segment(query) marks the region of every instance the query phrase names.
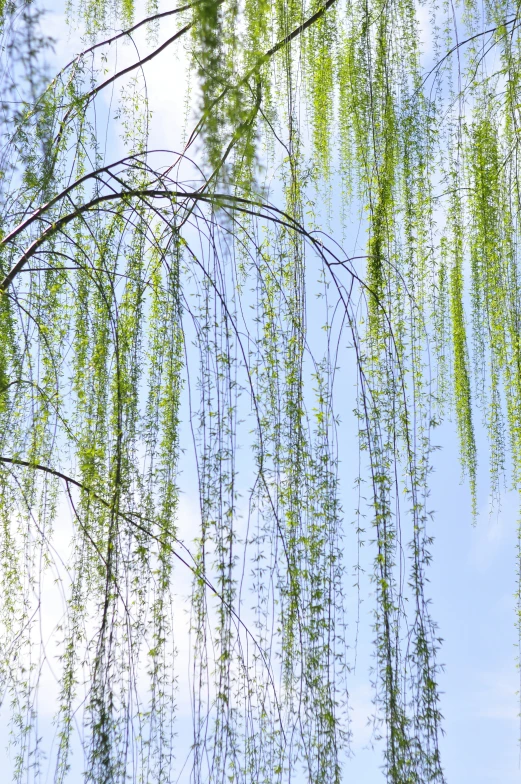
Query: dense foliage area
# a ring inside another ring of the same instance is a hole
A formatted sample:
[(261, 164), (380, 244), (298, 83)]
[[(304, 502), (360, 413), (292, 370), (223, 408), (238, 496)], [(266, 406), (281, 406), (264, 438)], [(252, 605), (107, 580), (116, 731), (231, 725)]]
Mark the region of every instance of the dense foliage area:
[[(67, 7), (68, 21), (83, 35), (85, 49), (47, 83), (44, 60), (51, 44), (37, 8), (29, 2), (1, 2), (3, 58), (0, 242), (0, 561), (1, 587), (0, 681), (3, 704), (11, 709), (16, 779), (99, 782), (245, 782), (340, 782), (349, 745), (349, 623), (344, 595), (353, 582), (344, 550), (351, 539), (370, 549), (372, 564), (375, 730), (385, 740), (384, 777), (395, 784), (445, 781), (439, 752), (438, 635), (426, 594), (431, 545), (429, 491), (433, 429), (449, 410), (455, 413), (462, 461), (474, 500), (477, 462), (473, 419), (481, 415), (490, 436), (490, 476), (496, 493), (507, 470), (514, 488), (521, 483), (521, 388), (520, 171), (521, 46), (518, 5), (507, 0), (415, 3), (408, 0), (195, 0), (177, 8), (133, 7), (132, 0), (85, 0)], [(178, 150), (172, 129), (162, 128), (161, 149), (151, 149), (147, 67), (174, 50), (179, 60), (165, 59), (162, 102), (185, 88), (184, 142)], [(192, 721), (188, 754), (175, 741), (182, 646), (187, 650)], [(55, 686), (55, 723), (42, 730), (38, 700), (48, 670)], [(200, 503), (181, 532), (180, 492), (195, 492)], [(354, 485), (356, 512), (345, 504)]]

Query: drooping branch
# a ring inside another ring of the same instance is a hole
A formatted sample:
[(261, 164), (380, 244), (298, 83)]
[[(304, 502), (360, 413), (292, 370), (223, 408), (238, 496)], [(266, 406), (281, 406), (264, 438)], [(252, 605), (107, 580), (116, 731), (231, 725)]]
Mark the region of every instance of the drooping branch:
[[(261, 646), (255, 636), (232, 606), (228, 605), (226, 600), (197, 565), (189, 549), (184, 542), (176, 537), (170, 529), (162, 530), (162, 536), (154, 533), (151, 529), (146, 527), (145, 523), (161, 526), (157, 521), (150, 520), (138, 513), (125, 512), (118, 508), (117, 515), (146, 536), (164, 546), (165, 545), (164, 536), (174, 540), (187, 554), (193, 562), (192, 566), (171, 544), (166, 543), (169, 550), (176, 559), (183, 565), (214, 594), (233, 616), (236, 622), (251, 640), (258, 651), (267, 670), (279, 714), (280, 726), (283, 736), (284, 729), (279, 701), (271, 667)], [(0, 455), (0, 463), (32, 469), (62, 480), (68, 488), (72, 485), (76, 487), (112, 512), (113, 504), (83, 483), (62, 472), (47, 466), (17, 458)], [(81, 526), (81, 519), (76, 511), (75, 516)]]
[[(267, 62), (275, 55), (312, 26), (325, 15), (328, 10), (335, 4), (336, 0), (327, 0), (325, 4), (301, 24), (296, 27), (258, 58), (256, 62), (239, 81), (237, 84), (233, 85), (233, 89), (237, 89), (246, 84), (252, 76), (258, 73)], [(207, 118), (215, 108), (219, 104), (232, 88), (231, 84), (222, 90), (221, 92), (214, 100), (200, 119), (191, 134), (184, 148), (184, 153), (186, 153), (193, 143), (199, 134)]]
[[(321, 248), (323, 244), (307, 232), (292, 216), (280, 209), (262, 202), (225, 193), (216, 193), (210, 194), (199, 191), (189, 192), (166, 188), (146, 188), (132, 189), (100, 195), (78, 206), (75, 210), (62, 216), (48, 226), (33, 242), (26, 250), (11, 269), (0, 284), (0, 291), (6, 291), (27, 262), (41, 246), (69, 223), (79, 216), (105, 203), (113, 201), (123, 201), (134, 198), (167, 200), (178, 207), (180, 201), (198, 201), (220, 205), (230, 202), (234, 207), (247, 214), (262, 217), (289, 228), (310, 239), (316, 247)], [(76, 183), (67, 188), (65, 192), (37, 210), (0, 242), (0, 247), (11, 242), (23, 231), (27, 229), (36, 221), (43, 220), (47, 211), (75, 188)], [(86, 176), (80, 182), (97, 177), (99, 172), (110, 172), (110, 166)], [(263, 213), (250, 210), (252, 207), (267, 211)], [(350, 269), (350, 273), (356, 277), (355, 273)], [(274, 212), (275, 216), (269, 214)]]
[[(96, 95), (108, 86), (128, 74), (142, 67), (168, 48), (173, 43), (180, 38), (192, 28), (193, 23), (188, 23), (148, 55), (117, 72), (100, 84), (93, 88), (87, 93), (80, 98), (83, 105), (83, 110)], [(67, 111), (61, 121), (57, 132), (54, 139), (54, 147), (58, 148), (66, 126), (74, 111), (77, 107), (71, 106)], [(224, 3), (224, 0), (219, 1)]]

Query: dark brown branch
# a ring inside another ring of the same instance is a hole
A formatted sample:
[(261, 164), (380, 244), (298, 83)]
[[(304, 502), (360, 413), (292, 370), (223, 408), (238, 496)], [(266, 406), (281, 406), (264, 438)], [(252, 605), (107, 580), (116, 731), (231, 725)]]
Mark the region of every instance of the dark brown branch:
[(431, 75), (440, 68), (443, 63), (456, 51), (462, 47), (479, 38), (488, 34), (493, 34), (497, 32), (502, 28), (505, 28), (511, 25), (515, 25), (519, 18), (517, 15), (513, 19), (504, 21), (501, 24), (475, 34), (462, 41), (457, 42), (451, 49), (447, 51), (444, 55), (431, 69), (424, 78), (419, 89), (423, 87)]
[(196, 2), (186, 4), (171, 10), (155, 14), (143, 19), (131, 27), (116, 34), (109, 38), (95, 44), (77, 54), (74, 59), (70, 61), (64, 66), (53, 80), (53, 84), (58, 77), (62, 74), (72, 65), (88, 54), (101, 47), (110, 45), (121, 38), (129, 35), (139, 28), (144, 25), (172, 15), (186, 11), (203, 2), (203, 0), (196, 0)]
[[(276, 44), (264, 54), (262, 60), (266, 61), (277, 52), (297, 37), (321, 18), (336, 1), (337, 0), (328, 0), (318, 11), (297, 27), (283, 39)], [(246, 78), (249, 78), (262, 63), (259, 63)]]
[[(194, 23), (189, 23), (184, 27), (168, 39), (161, 45), (148, 55), (113, 75), (81, 97), (82, 102), (88, 103), (94, 96), (106, 87), (125, 75), (143, 66), (154, 58), (163, 51), (176, 40), (191, 29)], [(54, 139), (54, 145), (59, 144), (65, 126), (75, 107), (70, 107), (63, 118), (60, 124), (60, 128)]]
[[(337, 0), (327, 0), (323, 7), (297, 27), (258, 58), (257, 62), (252, 66), (246, 74), (235, 86), (236, 89), (246, 83), (253, 75), (257, 73), (264, 63), (266, 62), (275, 54), (304, 32), (323, 16)], [(212, 112), (214, 108), (230, 90), (233, 86), (227, 86), (213, 102), (196, 125), (185, 147), (185, 152), (191, 145), (197, 136), (208, 115)]]
[(191, 29), (194, 23), (189, 23), (178, 31), (150, 54), (113, 75), (94, 88), (81, 99), (85, 100), (89, 100), (106, 87), (118, 79), (149, 62), (168, 47), (172, 43)]
[[(130, 515), (118, 510), (117, 515), (141, 532), (153, 539), (162, 546), (167, 546), (174, 557), (190, 570), (196, 578), (202, 581), (226, 607), (253, 642), (260, 654), (269, 676), (279, 717), (282, 734), (285, 735), (282, 720), (281, 711), (271, 668), (263, 650), (255, 636), (249, 629), (240, 616), (198, 568), (188, 563), (171, 545), (135, 519), (150, 523), (154, 522), (137, 514)], [(113, 505), (84, 484), (61, 472), (41, 464), (20, 459), (0, 456), (0, 463), (29, 468), (37, 470), (60, 479), (65, 482), (68, 492), (71, 484), (75, 486), (92, 497), (108, 509), (113, 510)], [(163, 534), (167, 535), (183, 548), (193, 560), (193, 556), (184, 543), (180, 540), (169, 530), (163, 530)], [(85, 527), (74, 509), (76, 519), (85, 532)], [(97, 547), (98, 555), (103, 558)], [(88, 539), (92, 541), (87, 531)]]
[[(108, 509), (112, 509), (112, 503), (107, 501), (89, 487), (67, 475), (57, 470), (41, 464), (10, 457), (0, 456), (0, 462), (6, 464), (22, 467), (31, 468), (63, 480), (67, 487), (73, 485), (89, 495)], [(130, 515), (120, 511), (116, 514), (120, 517), (142, 532), (150, 536), (161, 544), (165, 544), (160, 538), (151, 531), (136, 521), (134, 517), (143, 520), (141, 515)], [(188, 563), (168, 544), (173, 555), (179, 560), (198, 577), (203, 579), (205, 583), (216, 595), (221, 597), (211, 583), (203, 576), (196, 572), (196, 569)], [(184, 548), (189, 554), (192, 557), (187, 547), (175, 535), (168, 531), (168, 535)], [(77, 513), (75, 517), (79, 520)], [(147, 519), (146, 522), (152, 522)]]
[[(208, 194), (201, 192), (188, 193), (184, 191), (144, 188), (145, 189), (126, 190), (119, 193), (112, 193), (99, 196), (77, 207), (74, 211), (63, 216), (49, 225), (31, 245), (25, 251), (0, 284), (0, 291), (6, 291), (17, 275), (42, 244), (71, 221), (86, 212), (103, 203), (132, 197), (143, 198), (155, 198), (171, 200), (180, 199), (197, 200), (207, 202), (231, 201), (245, 212), (250, 212), (240, 205), (249, 205), (279, 213), (289, 220), (290, 224), (275, 218), (270, 218), (274, 221), (294, 228), (301, 233), (308, 234), (292, 218), (276, 208), (239, 197), (226, 194)], [(25, 229), (41, 217), (55, 201), (43, 206), (6, 237), (2, 243), (10, 241), (23, 229)]]
[(65, 197), (76, 188), (91, 179), (98, 179), (103, 172), (112, 176), (111, 170), (118, 166), (127, 165), (129, 161), (134, 161), (149, 153), (136, 153), (136, 154), (125, 157), (115, 162), (88, 173), (81, 177), (63, 190), (49, 201), (30, 214), (27, 218), (10, 231), (0, 242), (0, 247), (10, 242), (20, 233), (31, 225), (34, 221), (38, 219), (49, 209)]
[[(325, 256), (325, 251), (338, 261), (335, 255), (314, 237), (294, 218), (278, 208), (268, 204), (229, 194), (211, 194), (200, 191), (190, 193), (176, 190), (144, 188), (125, 190), (119, 193), (112, 193), (99, 196), (77, 207), (74, 211), (63, 216), (48, 226), (42, 233), (25, 251), (0, 284), (0, 292), (7, 290), (15, 278), (42, 244), (71, 221), (86, 212), (106, 202), (129, 198), (180, 200), (193, 200), (224, 205), (227, 202), (231, 202), (234, 208), (246, 214), (265, 219), (295, 231), (309, 240), (318, 252), (326, 265), (330, 264)], [(0, 245), (11, 240), (21, 231), (27, 228), (35, 221), (41, 218), (54, 201), (42, 207), (9, 234)], [(353, 270), (348, 270), (351, 275), (367, 288)], [(266, 213), (258, 212), (265, 209)], [(75, 186), (70, 186), (70, 190)]]

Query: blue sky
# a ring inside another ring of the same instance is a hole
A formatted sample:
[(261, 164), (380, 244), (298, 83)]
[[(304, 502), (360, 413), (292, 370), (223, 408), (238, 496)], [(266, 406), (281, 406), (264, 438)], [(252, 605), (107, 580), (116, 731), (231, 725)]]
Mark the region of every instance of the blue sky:
[[(478, 456), (480, 467), (478, 490), (479, 517), (475, 525), (471, 520), (469, 487), (461, 483), (454, 424), (447, 423), (439, 429), (436, 440), (442, 448), (434, 456), (431, 504), (436, 513), (429, 531), (434, 535), (433, 563), (430, 569), (432, 612), (444, 641), (439, 657), (445, 668), (440, 678), (445, 735), (442, 741), (442, 759), (449, 784), (509, 784), (520, 779), (519, 755), (518, 682), (515, 617), (516, 565), (518, 502), (513, 494), (505, 492), (500, 509), (489, 511), (487, 466), (488, 452), (484, 434), (478, 429)], [(370, 623), (366, 617), (367, 632), (361, 638), (356, 672), (352, 679), (351, 693), (354, 757), (346, 762), (344, 780), (367, 784), (381, 782), (381, 748), (371, 748), (371, 733), (366, 722), (372, 710), (368, 671), (370, 664)], [(165, 127), (171, 136), (179, 139), (184, 111), (182, 91), (175, 85), (181, 85), (182, 64), (175, 65), (172, 57), (169, 64), (179, 70), (179, 78), (169, 82), (168, 100), (165, 99), (165, 60), (153, 62), (147, 72), (147, 85), (154, 112), (151, 147), (160, 146)], [(72, 37), (67, 44), (67, 32), (61, 11), (52, 9), (50, 29), (59, 42), (52, 65), (62, 64), (78, 48), (78, 40)], [(194, 493), (188, 490), (181, 505), (180, 526), (190, 530), (190, 516), (196, 513), (197, 503)], [(180, 748), (189, 717), (187, 703), (180, 702)], [(6, 736), (5, 714), (0, 714), (0, 740)], [(177, 587), (180, 598), (190, 582), (182, 580)], [(120, 64), (127, 58), (134, 58), (129, 47), (121, 56)], [(187, 486), (194, 488), (193, 476), (187, 467)], [(78, 772), (77, 778), (72, 784), (80, 784), (81, 778)]]

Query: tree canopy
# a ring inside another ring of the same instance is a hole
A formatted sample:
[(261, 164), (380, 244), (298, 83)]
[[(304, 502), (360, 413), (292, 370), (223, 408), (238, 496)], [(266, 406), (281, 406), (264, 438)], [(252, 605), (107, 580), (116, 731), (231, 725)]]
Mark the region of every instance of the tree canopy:
[[(194, 782), (341, 782), (350, 738), (349, 693), (353, 627), (345, 592), (361, 590), (361, 547), (369, 553), (373, 614), (375, 727), (385, 746), (383, 778), (394, 784), (445, 782), (440, 754), (439, 633), (429, 605), (428, 578), (432, 530), (429, 484), (435, 427), (451, 413), (457, 426), (461, 461), (475, 514), (477, 460), (474, 421), (481, 417), (489, 434), (491, 490), (497, 495), (505, 478), (517, 490), (521, 483), (521, 385), (520, 172), (521, 47), (519, 6), (506, 0), (451, 2), (389, 0), (196, 0), (174, 8), (123, 0), (71, 0), (65, 12), (85, 48), (50, 79), (44, 61), (52, 44), (38, 6), (18, 0), (2, 3), (2, 142), (0, 162), (0, 475), (1, 693), (10, 710), (16, 781), (78, 781), (106, 784), (174, 782), (181, 775)], [(150, 145), (153, 110), (146, 78), (148, 64), (175, 50), (178, 64), (165, 60), (162, 102), (185, 90), (184, 139), (164, 126), (159, 145)], [(176, 701), (187, 670), (190, 674), (191, 738), (188, 750), (176, 746)], [(39, 697), (47, 669), (55, 680), (54, 726), (41, 731)], [(189, 485), (199, 499), (181, 533), (180, 498)], [(181, 648), (188, 650), (186, 672), (178, 666)], [(46, 606), (62, 602), (51, 623)]]

